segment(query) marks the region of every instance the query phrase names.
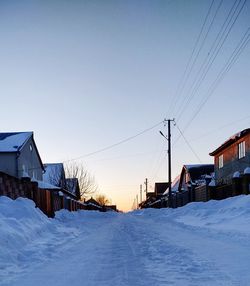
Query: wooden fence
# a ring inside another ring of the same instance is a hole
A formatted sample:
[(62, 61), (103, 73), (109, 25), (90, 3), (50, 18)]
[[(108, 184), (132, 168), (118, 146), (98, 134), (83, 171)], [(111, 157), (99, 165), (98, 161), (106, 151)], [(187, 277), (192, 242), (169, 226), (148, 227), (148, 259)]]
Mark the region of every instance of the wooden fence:
[(48, 217), (54, 217), (56, 211), (63, 209), (67, 209), (70, 211), (76, 211), (79, 209), (87, 209), (87, 207), (82, 203), (75, 200), (71, 197), (69, 197), (69, 193), (63, 190), (53, 189), (43, 189), (39, 188), (37, 182), (32, 182), (29, 178), (25, 178), (19, 179), (1, 172), (0, 173), (0, 196), (6, 196), (12, 199), (17, 199), (15, 198), (22, 197), (27, 198), (33, 200), (38, 208), (42, 210)]
[[(211, 200), (220, 200), (239, 195), (244, 194), (250, 194), (250, 174), (243, 174), (241, 177), (233, 178), (231, 184), (215, 186), (209, 186), (209, 181), (205, 184), (200, 186), (196, 186), (192, 185), (193, 186), (188, 187), (186, 191), (176, 192), (172, 192), (172, 201), (171, 205), (174, 209), (185, 205), (191, 202), (205, 202)], [(152, 203), (148, 205), (144, 205), (143, 207), (150, 207), (154, 208), (169, 207), (168, 197), (163, 197), (162, 200), (158, 200), (157, 204)]]

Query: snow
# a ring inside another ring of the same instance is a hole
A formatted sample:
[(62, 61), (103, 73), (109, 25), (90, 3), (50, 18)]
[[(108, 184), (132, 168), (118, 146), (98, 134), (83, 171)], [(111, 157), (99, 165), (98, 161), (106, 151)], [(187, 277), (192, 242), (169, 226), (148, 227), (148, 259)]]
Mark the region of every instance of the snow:
[(51, 189), (55, 190), (56, 189), (60, 190), (61, 188), (58, 187), (44, 181), (37, 180), (33, 178), (32, 181), (32, 182), (36, 182), (38, 183), (38, 187), (41, 189), (49, 189), (47, 190)]
[[(8, 133), (8, 136), (4, 137), (4, 139), (0, 140), (0, 152), (15, 152), (19, 150), (24, 144), (32, 135), (34, 133), (30, 132), (21, 132), (19, 133)], [(0, 133), (0, 134), (4, 135), (6, 133)]]
[(53, 183), (53, 181), (58, 180), (58, 182), (63, 175), (64, 171), (63, 163), (46, 163), (48, 164), (44, 164), (45, 172), (43, 175), (43, 181), (49, 183)]
[[(189, 170), (195, 168), (199, 168), (204, 166), (204, 165), (204, 164), (185, 164), (187, 165), (184, 165), (188, 171)], [(208, 165), (210, 164), (205, 164), (205, 165)]]
[(216, 186), (216, 183), (214, 179), (212, 179), (209, 184), (209, 186), (213, 187)]
[[(172, 183), (172, 186), (171, 191), (173, 192), (177, 192), (178, 190), (180, 179), (180, 175), (178, 175), (174, 180)], [(169, 192), (169, 188), (167, 188), (165, 192), (164, 191), (163, 195), (167, 195)]]
[(244, 174), (250, 174), (250, 167), (247, 167), (246, 169), (245, 167)]
[(80, 211), (71, 213), (66, 210), (62, 210), (56, 213), (55, 219), (48, 219), (30, 200), (21, 198), (14, 201), (5, 197), (0, 197), (0, 286), (29, 286), (33, 285), (74, 286), (119, 285), (123, 286), (180, 285), (190, 286), (207, 285), (249, 285), (250, 274), (249, 270), (250, 252), (250, 196), (244, 195), (220, 201), (210, 201), (206, 203), (191, 203), (182, 208), (174, 209), (145, 209), (124, 214), (113, 212)]
[(237, 171), (235, 173), (234, 171), (233, 178), (240, 178), (240, 173), (241, 172)]

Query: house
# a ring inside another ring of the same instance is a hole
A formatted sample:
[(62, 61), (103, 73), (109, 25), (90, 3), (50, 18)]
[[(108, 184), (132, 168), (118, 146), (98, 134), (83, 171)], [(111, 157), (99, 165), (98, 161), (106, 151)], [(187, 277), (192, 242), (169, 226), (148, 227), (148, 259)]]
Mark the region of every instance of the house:
[(80, 200), (80, 190), (79, 183), (77, 178), (66, 178), (65, 173), (64, 167), (63, 163), (46, 163), (48, 164), (44, 164), (45, 171), (43, 175), (43, 183), (47, 183), (60, 188), (63, 192), (76, 200)]
[(157, 182), (156, 184), (155, 182), (155, 187), (154, 192), (156, 196), (162, 196), (163, 194), (167, 189), (169, 185), (168, 182)]
[(50, 184), (60, 188), (65, 189), (66, 187), (66, 183), (65, 172), (64, 168), (63, 163), (46, 163), (48, 164), (44, 164), (44, 167), (45, 171), (43, 175), (43, 181)]
[(79, 183), (77, 178), (66, 178), (66, 190), (75, 196), (77, 200), (80, 200), (81, 199)]
[(84, 204), (86, 209), (89, 210), (95, 210), (102, 211), (103, 209), (103, 208), (95, 199), (91, 197), (90, 199), (85, 201)]
[(9, 133), (0, 133), (0, 171), (10, 175), (18, 178), (25, 177), (29, 177), (38, 180), (42, 181), (44, 167), (34, 140), (33, 132), (13, 132)]
[(117, 207), (116, 205), (106, 205), (105, 207), (106, 211), (113, 211), (118, 212)]
[(175, 194), (175, 201), (176, 205), (184, 205), (189, 202), (196, 201), (206, 201), (209, 199), (208, 192), (208, 185), (213, 177), (214, 171), (214, 164), (195, 164), (193, 165), (183, 165), (179, 180), (178, 188)]
[(140, 208), (146, 208), (150, 207), (155, 208), (159, 208), (163, 207), (162, 199), (163, 197), (164, 192), (166, 192), (166, 188), (167, 190), (169, 184), (166, 182), (156, 182), (155, 185), (154, 192), (147, 192), (146, 196), (146, 200), (140, 204), (139, 205)]
[[(178, 175), (173, 181), (171, 185), (171, 189), (172, 193), (176, 193), (178, 191), (180, 180), (180, 175)], [(166, 199), (169, 193), (169, 186), (168, 188), (169, 184), (166, 189), (162, 195), (163, 195)]]
[(208, 177), (211, 178), (214, 172), (214, 165), (212, 164), (196, 164), (192, 165), (183, 165), (182, 170), (180, 176), (178, 188), (178, 192), (188, 191), (188, 188), (192, 186), (193, 187), (195, 187), (206, 184), (206, 180)]
[(243, 174), (244, 170), (250, 166), (250, 128), (243, 130), (232, 136), (214, 151), (209, 154), (214, 157), (215, 173), (215, 181), (216, 185), (230, 185), (232, 182), (232, 178), (237, 175)]

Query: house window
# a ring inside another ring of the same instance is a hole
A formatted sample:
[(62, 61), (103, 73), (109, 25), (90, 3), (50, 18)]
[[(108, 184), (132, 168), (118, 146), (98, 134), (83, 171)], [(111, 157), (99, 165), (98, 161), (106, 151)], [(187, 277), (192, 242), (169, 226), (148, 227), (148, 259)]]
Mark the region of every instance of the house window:
[(238, 158), (240, 159), (244, 157), (245, 157), (245, 141), (243, 141), (239, 143), (238, 146)]
[(31, 153), (33, 149), (33, 148), (32, 144), (30, 144), (29, 146)]
[(223, 154), (219, 156), (219, 163), (218, 166), (219, 164), (219, 169), (223, 167)]

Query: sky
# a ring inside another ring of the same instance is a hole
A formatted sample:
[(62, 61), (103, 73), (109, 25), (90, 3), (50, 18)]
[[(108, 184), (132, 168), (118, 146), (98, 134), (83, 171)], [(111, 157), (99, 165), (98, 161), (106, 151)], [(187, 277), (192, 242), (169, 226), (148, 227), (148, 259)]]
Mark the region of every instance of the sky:
[[(161, 121), (175, 118), (176, 126), (172, 125), (172, 177), (178, 176), (184, 164), (212, 163), (213, 159), (209, 154), (233, 134), (248, 127), (250, 123), (249, 105), (250, 47), (249, 43), (237, 54), (237, 48), (250, 26), (250, 1), (239, 0), (233, 1), (163, 0), (93, 1), (27, 1), (0, 1), (0, 57), (1, 131), (32, 131), (43, 163), (62, 162), (78, 158), (75, 162), (83, 165), (95, 177), (100, 193), (104, 193), (122, 210), (129, 210), (144, 181), (148, 178), (149, 190), (153, 191), (155, 182), (168, 181), (167, 156), (167, 141), (159, 133), (159, 129), (167, 135), (167, 128)], [(134, 138), (107, 150), (86, 156), (91, 153), (113, 145), (144, 131), (149, 130)], [(227, 62), (234, 59), (228, 70)]]

